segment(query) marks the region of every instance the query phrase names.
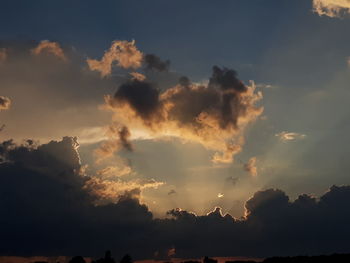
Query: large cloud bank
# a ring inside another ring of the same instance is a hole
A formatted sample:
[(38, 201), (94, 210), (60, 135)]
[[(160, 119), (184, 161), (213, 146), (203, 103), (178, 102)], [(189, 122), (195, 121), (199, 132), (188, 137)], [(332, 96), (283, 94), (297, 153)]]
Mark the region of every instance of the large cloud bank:
[(2, 214), (0, 221), (1, 238), (0, 255), (69, 255), (78, 254), (94, 256), (107, 248), (112, 249), (116, 254), (129, 252), (136, 258), (153, 257), (156, 251), (160, 256), (171, 248), (175, 248), (178, 257), (210, 255), (215, 256), (229, 256), (236, 255), (259, 256), (334, 253), (347, 251), (350, 240), (350, 212), (347, 208), (350, 200), (350, 186), (334, 186), (319, 199), (305, 194), (292, 201), (282, 190), (268, 189), (256, 193), (245, 203), (246, 217), (237, 220), (229, 215), (222, 215), (220, 207), (205, 215), (201, 216), (179, 209), (168, 211), (168, 217), (163, 219), (155, 219), (147, 207), (139, 202), (140, 189), (136, 187), (121, 194), (116, 201), (97, 205), (95, 201), (101, 198), (87, 183), (92, 179), (82, 171), (77, 143), (74, 138), (66, 137), (61, 141), (53, 141), (47, 144), (38, 145), (29, 140), (21, 145), (17, 145), (10, 141), (0, 143), (0, 207)]

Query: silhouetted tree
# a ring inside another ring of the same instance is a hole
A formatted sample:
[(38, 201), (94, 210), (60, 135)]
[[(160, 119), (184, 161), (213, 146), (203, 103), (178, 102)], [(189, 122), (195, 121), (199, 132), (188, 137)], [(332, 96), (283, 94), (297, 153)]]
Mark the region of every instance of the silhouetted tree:
[(210, 257), (205, 256), (203, 260), (203, 263), (217, 263), (217, 260), (209, 258)]
[(105, 253), (104, 263), (115, 263), (115, 261), (112, 257), (111, 255), (111, 251), (109, 250), (108, 249)]
[(91, 262), (92, 263), (115, 263), (115, 261), (113, 257), (112, 259), (111, 252), (112, 251), (108, 250), (105, 253), (105, 257), (103, 258), (101, 258)]
[(263, 263), (324, 263), (322, 262), (329, 263), (346, 263), (350, 262), (350, 254), (332, 254), (334, 255), (324, 256), (306, 256), (286, 257), (276, 257), (268, 258), (263, 261)]
[(131, 256), (128, 254), (126, 254), (120, 261), (120, 263), (133, 263)]
[(70, 263), (86, 263), (83, 257), (81, 256), (76, 256), (72, 258), (69, 262)]

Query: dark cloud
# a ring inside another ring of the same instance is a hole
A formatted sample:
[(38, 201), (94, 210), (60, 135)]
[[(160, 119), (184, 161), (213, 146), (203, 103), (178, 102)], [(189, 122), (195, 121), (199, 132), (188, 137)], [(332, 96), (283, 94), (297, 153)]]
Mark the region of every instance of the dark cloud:
[[(150, 228), (152, 215), (145, 206), (138, 202), (139, 190), (136, 189), (120, 196), (117, 203), (97, 207), (93, 203), (96, 198), (86, 187), (86, 182), (90, 178), (79, 174), (81, 167), (75, 139), (68, 137), (59, 142), (54, 141), (37, 147), (26, 144), (17, 146), (11, 141), (3, 142), (0, 146), (0, 156), (4, 160), (0, 165), (0, 204), (2, 215), (0, 220), (2, 236), (0, 254), (5, 255), (55, 255), (59, 254), (72, 255), (76, 253), (81, 254), (97, 254), (113, 244), (116, 236), (122, 253), (128, 249), (131, 240), (142, 242), (136, 238), (139, 232)], [(123, 245), (124, 241), (129, 245)]]
[(178, 193), (173, 189), (171, 189), (168, 193), (168, 195), (173, 195)]
[(243, 142), (242, 135), (246, 126), (255, 121), (264, 109), (255, 105), (262, 97), (261, 93), (256, 93), (255, 88), (244, 85), (236, 76), (236, 72), (225, 68), (221, 69), (215, 66), (208, 85), (192, 84), (186, 76), (179, 80), (180, 84), (161, 92), (152, 82), (134, 80), (121, 85), (113, 97), (108, 97), (106, 101), (108, 105), (116, 114), (115, 118), (123, 120), (121, 122), (130, 128), (135, 127), (140, 128), (140, 123), (155, 136), (163, 136), (170, 135), (199, 143), (212, 150), (218, 151), (213, 158), (213, 162), (231, 162), (233, 155), (241, 151)]
[(125, 126), (124, 126), (118, 131), (119, 137), (119, 138), (123, 147), (124, 148), (130, 151), (133, 151), (133, 147), (129, 139), (131, 135), (129, 129)]
[(159, 100), (159, 90), (155, 88), (152, 84), (144, 81), (133, 80), (131, 82), (121, 85), (118, 90), (114, 96), (115, 103), (121, 103), (119, 104), (127, 103), (134, 110), (136, 114), (142, 118), (145, 122), (150, 123), (154, 116), (158, 117), (161, 108), (161, 104)]
[(77, 149), (78, 145), (74, 138), (66, 137), (61, 141), (53, 141), (47, 144), (38, 145), (30, 139), (19, 146), (10, 141), (0, 143), (0, 208), (2, 212), (0, 219), (0, 229), (2, 234), (0, 249), (1, 255), (66, 255), (81, 254), (85, 256), (94, 256), (100, 254), (103, 250), (112, 246), (115, 254), (131, 253), (136, 258), (152, 257), (155, 251), (167, 251), (171, 248), (176, 248), (176, 256), (183, 257), (209, 255), (232, 256), (236, 255), (257, 256), (311, 254), (346, 252), (350, 241), (350, 213), (347, 207), (350, 200), (350, 186), (334, 186), (326, 193), (318, 199), (308, 195), (300, 195), (295, 201), (291, 201), (283, 191), (275, 189), (269, 189), (255, 193), (246, 203), (246, 218), (236, 219), (227, 214), (223, 215), (221, 209), (217, 207), (206, 215), (199, 216), (193, 213), (179, 209), (170, 210), (166, 219), (154, 219), (147, 206), (139, 203), (140, 189), (129, 189), (114, 202), (95, 205), (96, 196), (86, 187), (89, 176), (81, 175), (81, 166)]
[(143, 60), (145, 61), (143, 61), (146, 67), (146, 69), (151, 70), (164, 71), (168, 71), (170, 66), (170, 62), (169, 60), (165, 61), (162, 61), (157, 55), (153, 54), (145, 54)]
[(244, 109), (240, 103), (239, 94), (247, 91), (247, 87), (237, 78), (237, 73), (233, 70), (228, 69), (224, 68), (222, 69), (214, 65), (212, 77), (211, 77), (209, 82), (209, 86), (213, 87), (217, 87), (225, 91), (222, 96), (222, 101), (221, 110), (222, 118), (220, 123), (223, 128), (225, 128), (230, 124), (236, 127), (238, 118)]
[(237, 76), (237, 72), (231, 69), (223, 68), (217, 67), (219, 66), (214, 66), (213, 69), (213, 73), (209, 83), (210, 86), (217, 86), (222, 89), (225, 90), (233, 90), (239, 93), (241, 92), (245, 92), (247, 89), (243, 82), (238, 79)]
[(185, 76), (183, 76), (179, 78), (179, 84), (184, 87), (189, 87), (191, 84), (191, 82), (189, 78)]

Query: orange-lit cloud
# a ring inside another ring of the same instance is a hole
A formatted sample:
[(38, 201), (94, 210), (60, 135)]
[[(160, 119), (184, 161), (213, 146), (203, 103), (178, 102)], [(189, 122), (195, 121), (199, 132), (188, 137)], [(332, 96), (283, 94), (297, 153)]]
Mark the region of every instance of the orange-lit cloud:
[(117, 177), (121, 177), (128, 174), (132, 173), (132, 170), (130, 166), (124, 165), (121, 165), (117, 166), (108, 166), (102, 169), (97, 171), (97, 175), (105, 179), (112, 179)]
[(144, 179), (137, 179), (125, 181), (118, 178), (113, 178), (115, 179), (108, 180), (95, 176), (90, 178), (86, 182), (84, 188), (92, 195), (98, 197), (98, 202), (115, 202), (122, 195), (126, 192), (130, 192), (133, 193), (134, 197), (140, 198), (141, 190), (149, 188), (153, 188), (156, 189), (164, 184), (164, 182), (159, 182), (153, 179), (146, 180)]
[(344, 14), (349, 14), (350, 12), (350, 1), (348, 0), (313, 0), (313, 6), (314, 12), (318, 13), (320, 15), (325, 15), (331, 17), (339, 17), (343, 15)]
[(42, 40), (38, 45), (38, 46), (31, 50), (32, 54), (37, 55), (38, 55), (45, 52), (56, 56), (64, 61), (67, 61), (67, 57), (65, 55), (63, 50), (57, 42), (53, 42), (46, 40)]
[[(261, 92), (256, 92), (253, 82), (249, 87), (236, 78), (236, 73), (232, 70), (214, 67), (213, 75), (207, 85), (193, 84), (186, 82), (186, 86), (180, 84), (161, 92), (150, 83), (133, 80), (120, 86), (118, 90), (114, 96), (106, 96), (106, 106), (115, 113), (113, 118), (115, 122), (123, 124), (132, 129), (142, 130), (148, 133), (154, 138), (174, 137), (183, 141), (199, 143), (210, 150), (216, 151), (212, 159), (213, 163), (229, 163), (233, 161), (233, 156), (241, 151), (244, 143), (244, 132), (247, 125), (255, 121), (263, 112), (263, 107), (255, 105), (263, 98)], [(111, 147), (107, 147), (107, 153)]]
[(294, 132), (290, 132), (284, 131), (274, 135), (280, 138), (280, 140), (285, 141), (293, 141), (303, 139), (307, 136), (304, 134)]
[(89, 65), (90, 70), (99, 71), (103, 77), (110, 75), (112, 71), (113, 62), (117, 62), (117, 65), (123, 68), (133, 68), (135, 69), (141, 66), (143, 58), (143, 54), (139, 51), (135, 45), (135, 41), (127, 42), (129, 41), (114, 41), (108, 51), (106, 51), (101, 60), (87, 59), (88, 67)]
[(256, 157), (253, 157), (249, 159), (248, 163), (244, 164), (244, 170), (250, 173), (250, 175), (255, 177), (256, 176), (258, 175), (256, 163), (257, 159)]
[(143, 81), (146, 79), (146, 76), (140, 73), (136, 72), (131, 72), (130, 74), (134, 80)]
[(11, 105), (11, 101), (8, 97), (2, 96), (0, 96), (0, 111), (3, 110), (7, 110), (9, 109)]

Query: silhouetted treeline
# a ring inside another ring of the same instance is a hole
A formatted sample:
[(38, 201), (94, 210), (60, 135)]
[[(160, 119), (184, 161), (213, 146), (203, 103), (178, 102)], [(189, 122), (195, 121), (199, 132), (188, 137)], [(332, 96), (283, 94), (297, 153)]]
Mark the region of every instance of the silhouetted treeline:
[[(332, 255), (310, 256), (283, 257), (273, 257), (264, 259), (261, 263), (324, 263), (322, 262), (329, 263), (350, 263), (350, 254), (334, 254)], [(97, 259), (92, 261), (91, 263), (117, 263), (112, 257), (110, 251), (107, 251), (104, 258)], [(217, 263), (218, 261), (214, 259), (208, 257), (204, 257), (202, 261), (191, 260), (187, 261), (183, 261), (182, 263)], [(86, 263), (83, 257), (77, 256), (71, 259), (68, 263)], [(118, 263), (134, 263), (130, 255), (126, 254)], [(236, 261), (227, 261), (224, 263), (258, 263), (257, 261), (249, 260), (240, 260)], [(171, 262), (163, 262), (166, 263), (173, 263)], [(39, 263), (38, 261), (34, 263)]]
[[(181, 262), (184, 263), (202, 263), (200, 261), (190, 260), (188, 261)], [(167, 263), (171, 263), (173, 262), (169, 262)]]
[[(350, 263), (350, 254), (332, 254), (334, 255), (308, 256), (284, 257), (275, 257), (267, 258), (262, 261), (262, 263), (324, 263), (322, 262), (329, 263)], [(258, 263), (255, 261), (226, 261), (226, 263)]]
[(350, 254), (334, 254), (332, 255), (327, 255), (329, 256), (324, 255), (318, 256), (307, 256), (287, 257), (276, 257), (268, 258), (263, 261), (265, 263), (317, 263), (321, 262), (338, 263), (349, 263), (350, 261)]

